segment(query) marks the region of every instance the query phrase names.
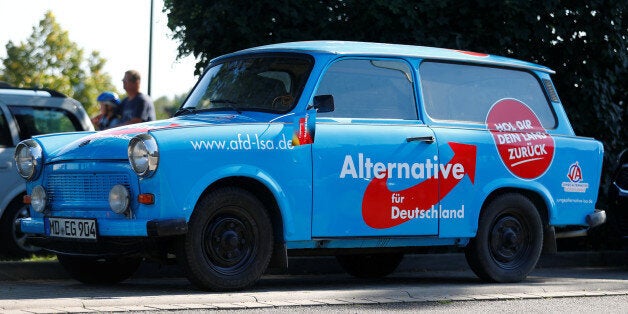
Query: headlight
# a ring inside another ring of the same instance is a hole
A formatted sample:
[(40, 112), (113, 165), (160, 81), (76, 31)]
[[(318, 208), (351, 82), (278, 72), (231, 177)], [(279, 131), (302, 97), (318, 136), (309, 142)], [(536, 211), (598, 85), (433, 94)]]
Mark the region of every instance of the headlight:
[(25, 180), (34, 180), (38, 176), (42, 166), (42, 150), (40, 145), (36, 141), (29, 139), (19, 143), (15, 151), (14, 158), (18, 172)]
[(31, 205), (33, 209), (34, 210), (39, 213), (41, 213), (45, 210), (47, 201), (46, 198), (46, 193), (43, 187), (39, 185), (37, 185), (32, 189), (31, 194)]
[(109, 194), (109, 204), (112, 211), (118, 214), (124, 213), (128, 210), (129, 206), (130, 198), (129, 196), (130, 194), (128, 190), (125, 186), (119, 184), (112, 187)]
[(157, 169), (159, 158), (158, 146), (154, 138), (147, 134), (140, 134), (131, 139), (128, 148), (128, 156), (131, 167), (140, 177), (150, 177)]

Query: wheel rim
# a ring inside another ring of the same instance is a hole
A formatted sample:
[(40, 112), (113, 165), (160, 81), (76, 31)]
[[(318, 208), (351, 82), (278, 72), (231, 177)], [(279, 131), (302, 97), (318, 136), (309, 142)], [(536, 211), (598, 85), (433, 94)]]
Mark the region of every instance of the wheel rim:
[(13, 239), (16, 245), (22, 250), (29, 253), (33, 253), (38, 252), (40, 248), (26, 243), (26, 234), (19, 231), (20, 223), (19, 219), (31, 217), (30, 216), (27, 206), (22, 206), (16, 213), (16, 214), (13, 218), (12, 233)]
[(256, 234), (249, 218), (228, 209), (220, 211), (211, 219), (205, 230), (203, 247), (205, 256), (214, 270), (225, 275), (231, 275), (236, 274), (247, 268), (248, 265), (253, 262), (253, 257), (257, 249), (256, 238)]
[(491, 229), (490, 244), (490, 248), (491, 256), (496, 263), (505, 269), (514, 269), (518, 267), (527, 260), (526, 256), (530, 248), (530, 234), (527, 225), (517, 216), (511, 214), (507, 214), (497, 218)]

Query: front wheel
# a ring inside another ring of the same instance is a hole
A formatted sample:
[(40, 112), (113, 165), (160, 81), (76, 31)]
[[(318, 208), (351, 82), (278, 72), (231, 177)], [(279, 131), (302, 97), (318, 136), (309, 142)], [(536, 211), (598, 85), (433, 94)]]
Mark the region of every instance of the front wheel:
[(379, 278), (384, 277), (394, 272), (403, 259), (403, 253), (382, 253), (378, 254), (366, 254), (344, 255), (338, 255), (336, 258), (343, 269), (349, 274), (355, 277), (362, 278)]
[(468, 264), (477, 276), (486, 281), (495, 282), (520, 282), (534, 269), (541, 253), (543, 240), (543, 228), (541, 219), (535, 205), (525, 196), (514, 193), (510, 193), (499, 196), (490, 202), (482, 212), (479, 222), (477, 235), (469, 243), (466, 248), (465, 253)]
[(59, 262), (72, 278), (87, 284), (101, 285), (108, 285), (117, 283), (129, 278), (139, 267), (142, 260), (140, 257), (126, 257), (128, 256), (102, 258), (92, 257), (77, 256), (58, 254), (57, 258)]
[(202, 289), (218, 291), (240, 290), (251, 286), (259, 279), (266, 269), (269, 263), (273, 246), (273, 235), (272, 226), (264, 205), (252, 194), (245, 190), (237, 188), (224, 188), (214, 191), (203, 197), (196, 207), (190, 219), (188, 233), (183, 240), (178, 257), (190, 281)]

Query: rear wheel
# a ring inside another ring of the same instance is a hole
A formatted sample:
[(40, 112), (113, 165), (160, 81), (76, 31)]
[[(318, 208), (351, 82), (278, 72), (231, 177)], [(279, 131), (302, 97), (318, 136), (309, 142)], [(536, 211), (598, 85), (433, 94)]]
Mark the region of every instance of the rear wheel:
[(63, 267), (74, 279), (87, 284), (103, 284), (105, 285), (117, 283), (129, 278), (139, 267), (142, 259), (139, 257), (114, 257), (102, 258), (66, 255), (58, 254), (57, 257), (59, 262)]
[(480, 217), (477, 235), (468, 244), (465, 252), (466, 258), (471, 268), (477, 276), (486, 281), (497, 282), (518, 282), (524, 279), (533, 270), (540, 256), (543, 240), (543, 232), (542, 221), (536, 208), (530, 200), (522, 195), (514, 193), (510, 193), (499, 196), (489, 203)]
[(349, 274), (355, 277), (362, 278), (379, 278), (384, 277), (394, 272), (403, 259), (403, 253), (381, 253), (379, 254), (367, 254), (345, 255), (340, 255), (336, 256), (337, 259), (342, 268)]
[(221, 291), (240, 290), (253, 285), (264, 273), (269, 263), (272, 251), (273, 235), (272, 226), (264, 205), (252, 194), (245, 190), (237, 188), (222, 188), (208, 194), (199, 202), (190, 219), (188, 233), (183, 240), (178, 257), (190, 281), (202, 289)]

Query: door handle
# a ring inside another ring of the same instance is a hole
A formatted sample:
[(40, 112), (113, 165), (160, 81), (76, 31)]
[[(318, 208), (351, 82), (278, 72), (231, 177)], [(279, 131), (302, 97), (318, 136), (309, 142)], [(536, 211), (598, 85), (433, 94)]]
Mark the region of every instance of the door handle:
[(421, 136), (419, 137), (409, 137), (405, 140), (408, 142), (415, 142), (413, 141), (424, 142), (430, 144), (434, 142), (435, 140), (434, 136)]

